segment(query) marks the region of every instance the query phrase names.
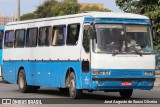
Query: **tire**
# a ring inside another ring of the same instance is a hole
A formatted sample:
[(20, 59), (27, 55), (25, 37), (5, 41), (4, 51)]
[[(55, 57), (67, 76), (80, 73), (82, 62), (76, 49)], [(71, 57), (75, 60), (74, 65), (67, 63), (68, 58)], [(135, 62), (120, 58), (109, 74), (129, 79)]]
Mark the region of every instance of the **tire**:
[(76, 78), (74, 73), (72, 72), (70, 73), (69, 82), (69, 93), (70, 97), (75, 99), (80, 98), (82, 94), (82, 90), (80, 89), (76, 89)]
[(131, 98), (133, 91), (133, 89), (127, 89), (119, 92), (121, 97), (122, 98), (126, 99), (127, 98)]
[(19, 89), (21, 93), (28, 93), (32, 91), (32, 87), (28, 85), (27, 84), (26, 77), (24, 69), (21, 69), (18, 76), (18, 83)]

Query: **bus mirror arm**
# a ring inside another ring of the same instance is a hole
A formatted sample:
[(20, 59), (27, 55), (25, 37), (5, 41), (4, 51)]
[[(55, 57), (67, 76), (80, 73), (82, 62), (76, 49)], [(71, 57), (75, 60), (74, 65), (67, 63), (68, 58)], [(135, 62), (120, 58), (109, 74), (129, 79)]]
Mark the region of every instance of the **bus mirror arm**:
[(88, 36), (89, 36), (89, 39), (96, 39), (96, 35), (95, 26), (94, 24), (91, 24), (89, 28), (89, 32), (90, 32)]
[(152, 36), (153, 40), (155, 40), (157, 36), (158, 32), (157, 34), (155, 27), (152, 27)]

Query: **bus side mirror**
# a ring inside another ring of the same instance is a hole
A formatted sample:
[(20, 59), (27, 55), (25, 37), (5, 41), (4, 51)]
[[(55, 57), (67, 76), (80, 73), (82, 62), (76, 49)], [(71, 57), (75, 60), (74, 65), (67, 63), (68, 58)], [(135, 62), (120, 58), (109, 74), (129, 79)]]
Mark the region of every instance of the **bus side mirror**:
[(157, 35), (156, 29), (154, 27), (152, 28), (152, 32), (153, 40), (155, 40), (156, 39)]
[(88, 34), (89, 39), (96, 39), (96, 35), (95, 31), (91, 25), (88, 29), (89, 33)]

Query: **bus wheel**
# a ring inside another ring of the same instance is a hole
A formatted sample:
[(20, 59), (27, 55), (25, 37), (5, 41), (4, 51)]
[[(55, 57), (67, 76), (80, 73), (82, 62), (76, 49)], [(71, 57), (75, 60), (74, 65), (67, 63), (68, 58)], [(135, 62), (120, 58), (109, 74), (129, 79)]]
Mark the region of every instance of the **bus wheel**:
[(24, 73), (24, 69), (21, 69), (18, 76), (18, 84), (20, 92), (24, 93), (31, 92), (32, 87), (28, 85), (27, 86), (25, 71)]
[(130, 98), (132, 96), (133, 90), (134, 89), (127, 89), (119, 92), (121, 97), (124, 98)]
[(80, 98), (80, 97), (82, 94), (82, 90), (78, 89), (76, 89), (76, 78), (74, 73), (72, 72), (70, 73), (69, 82), (69, 91), (70, 97), (75, 99)]

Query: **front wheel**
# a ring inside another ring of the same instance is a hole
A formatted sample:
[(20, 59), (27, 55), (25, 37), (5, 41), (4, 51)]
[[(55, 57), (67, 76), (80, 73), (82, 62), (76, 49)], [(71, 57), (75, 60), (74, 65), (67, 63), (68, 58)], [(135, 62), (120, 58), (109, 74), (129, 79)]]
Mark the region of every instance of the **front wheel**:
[(69, 91), (70, 97), (75, 99), (80, 98), (82, 94), (82, 90), (81, 89), (77, 89), (76, 86), (76, 78), (74, 73), (72, 71), (69, 78)]
[(24, 69), (21, 69), (18, 76), (18, 84), (20, 92), (24, 93), (31, 92), (32, 87), (28, 85), (27, 84), (26, 77)]
[(119, 92), (121, 97), (124, 98), (130, 98), (132, 96), (133, 90), (134, 89), (125, 89), (127, 90), (123, 90)]

